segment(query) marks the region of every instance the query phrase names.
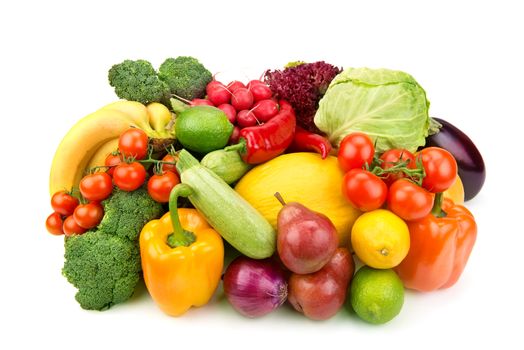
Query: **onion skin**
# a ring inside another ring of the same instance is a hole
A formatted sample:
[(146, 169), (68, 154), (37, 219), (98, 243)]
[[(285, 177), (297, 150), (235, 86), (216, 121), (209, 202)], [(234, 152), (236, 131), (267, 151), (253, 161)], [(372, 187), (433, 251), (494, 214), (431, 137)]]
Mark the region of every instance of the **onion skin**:
[(481, 154), (471, 139), (462, 131), (447, 121), (437, 118), (432, 118), (442, 125), (439, 132), (426, 138), (426, 143), (425, 148), (433, 146), (443, 148), (450, 152), (456, 159), (458, 167), (458, 173), (463, 183), (465, 195), (465, 200), (467, 201), (475, 197), (480, 191), (485, 181), (486, 173), (485, 165)]
[(228, 266), (223, 277), (223, 286), (226, 297), (233, 308), (243, 315), (250, 318), (260, 317), (265, 315), (276, 309), (286, 301), (288, 293), (288, 287), (284, 271), (281, 268), (276, 262), (270, 259), (256, 260), (242, 256), (237, 258)]

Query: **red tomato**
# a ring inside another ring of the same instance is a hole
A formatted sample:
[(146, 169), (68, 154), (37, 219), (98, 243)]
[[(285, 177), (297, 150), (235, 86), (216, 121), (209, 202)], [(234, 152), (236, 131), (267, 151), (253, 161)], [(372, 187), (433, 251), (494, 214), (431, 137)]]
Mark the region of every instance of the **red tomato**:
[(68, 216), (72, 214), (79, 203), (78, 199), (72, 196), (65, 191), (59, 191), (54, 194), (51, 199), (51, 206), (55, 212), (65, 216)]
[(83, 228), (88, 229), (94, 228), (99, 224), (103, 217), (104, 213), (103, 207), (99, 203), (95, 202), (91, 202), (91, 203), (79, 205), (75, 210), (73, 216), (76, 223)]
[(112, 183), (111, 176), (105, 172), (98, 172), (91, 174), (87, 175), (81, 180), (79, 185), (79, 189), (81, 193), (84, 198), (90, 201), (100, 201), (106, 199), (112, 192), (113, 188)]
[[(412, 153), (407, 150), (403, 149), (392, 149), (385, 152), (380, 156), (380, 160), (383, 162), (379, 165), (384, 169), (389, 169), (399, 162), (399, 161), (403, 161), (407, 162), (406, 167), (409, 169), (416, 169), (415, 157)], [(393, 173), (387, 174), (382, 180), (389, 186), (394, 182), (399, 179), (405, 177), (405, 174), (401, 171)]]
[(106, 171), (111, 177), (112, 175), (115, 167), (122, 162), (121, 156), (119, 155), (113, 154), (111, 153), (106, 157), (104, 165), (109, 167)]
[(342, 186), (342, 193), (351, 205), (362, 211), (369, 211), (381, 208), (386, 199), (388, 190), (386, 184), (377, 176), (366, 170), (360, 169), (352, 169), (344, 176)]
[(176, 174), (172, 172), (168, 171), (160, 175), (155, 174), (149, 179), (148, 184), (148, 192), (151, 197), (156, 201), (162, 203), (168, 203), (171, 191), (176, 185), (180, 183), (180, 180)]
[(63, 220), (60, 214), (56, 212), (55, 212), (48, 216), (46, 220), (46, 227), (48, 232), (54, 235), (60, 235), (64, 234), (63, 227)]
[(73, 216), (74, 215), (70, 215), (64, 220), (63, 225), (63, 230), (65, 235), (67, 236), (71, 236), (74, 234), (82, 234), (86, 232), (87, 230), (78, 225)]
[(425, 172), (425, 176), (422, 183), (422, 186), (429, 191), (435, 193), (443, 192), (453, 185), (456, 179), (458, 169), (455, 158), (447, 151), (441, 148), (435, 147), (424, 148), (420, 153), (420, 155)]
[(133, 191), (137, 189), (144, 183), (146, 176), (146, 171), (140, 163), (136, 162), (130, 163), (122, 163), (117, 166), (114, 171), (113, 176), (113, 180), (115, 185), (120, 189), (126, 191)]
[(143, 159), (146, 157), (148, 149), (148, 136), (143, 130), (135, 128), (131, 128), (122, 133), (119, 139), (118, 147), (120, 151), (126, 158)]
[(409, 221), (421, 219), (429, 214), (432, 209), (434, 201), (434, 194), (417, 185), (406, 179), (399, 179), (392, 184), (389, 189), (387, 201), (390, 210), (403, 219)]
[(358, 168), (362, 168), (366, 163), (370, 165), (372, 163), (374, 155), (374, 148), (372, 140), (365, 134), (360, 132), (355, 132), (346, 136), (341, 142), (338, 153), (338, 161), (341, 168), (345, 173), (352, 169)]
[(173, 155), (169, 154), (166, 154), (162, 159), (162, 161), (167, 162), (174, 163), (172, 164), (168, 164), (166, 163), (162, 164), (162, 170), (163, 172), (170, 171), (176, 173), (177, 173), (176, 164), (176, 159)]

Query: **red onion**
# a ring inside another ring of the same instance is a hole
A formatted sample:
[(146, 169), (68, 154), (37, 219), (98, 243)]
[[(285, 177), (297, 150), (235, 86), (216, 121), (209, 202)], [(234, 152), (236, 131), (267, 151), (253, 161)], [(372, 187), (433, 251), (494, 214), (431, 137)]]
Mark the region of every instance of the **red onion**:
[(283, 270), (272, 259), (256, 260), (241, 256), (234, 260), (228, 267), (223, 277), (223, 285), (225, 294), (232, 307), (243, 315), (250, 318), (259, 317), (267, 314), (276, 309), (285, 302), (288, 292), (288, 288), (285, 276)]

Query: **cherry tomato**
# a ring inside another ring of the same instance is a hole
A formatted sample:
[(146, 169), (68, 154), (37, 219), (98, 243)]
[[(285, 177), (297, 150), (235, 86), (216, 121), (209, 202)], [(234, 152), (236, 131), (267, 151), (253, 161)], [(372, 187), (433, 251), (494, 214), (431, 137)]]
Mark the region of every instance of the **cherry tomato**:
[(122, 163), (116, 166), (115, 170), (113, 174), (113, 181), (116, 186), (120, 189), (126, 191), (133, 191), (137, 189), (144, 183), (146, 176), (146, 171), (140, 163), (136, 162), (130, 163)]
[(142, 130), (135, 128), (131, 128), (122, 133), (119, 139), (118, 147), (120, 151), (125, 157), (129, 158), (140, 159), (144, 159), (147, 154), (148, 148), (148, 138), (146, 133)]
[(111, 153), (106, 157), (104, 165), (109, 167), (106, 171), (111, 177), (112, 175), (115, 167), (122, 162), (121, 156), (116, 154)]
[(63, 231), (66, 236), (71, 236), (74, 234), (82, 234), (84, 233), (88, 230), (78, 225), (73, 216), (74, 215), (70, 215), (64, 220), (63, 225)]
[(362, 211), (369, 211), (381, 208), (386, 199), (388, 190), (386, 184), (377, 176), (366, 170), (360, 169), (352, 169), (344, 176), (342, 184), (342, 193), (351, 205)]
[(112, 183), (111, 176), (105, 172), (98, 172), (91, 174), (87, 175), (81, 180), (79, 185), (79, 189), (81, 193), (84, 198), (90, 201), (100, 201), (106, 199), (112, 192), (113, 188)]
[(456, 160), (449, 152), (441, 148), (435, 147), (430, 147), (422, 150), (419, 155), (421, 158), (425, 172), (425, 176), (422, 183), (422, 187), (433, 193), (443, 192), (453, 185), (456, 179), (458, 169)]
[(168, 203), (171, 191), (176, 185), (180, 183), (180, 180), (176, 174), (169, 171), (159, 175), (156, 174), (151, 177), (148, 182), (148, 192), (151, 197), (156, 201), (160, 203)]
[[(177, 173), (176, 165), (175, 164), (171, 164), (163, 163), (162, 166), (162, 171), (167, 172), (165, 171), (170, 171), (176, 173)], [(161, 160), (165, 162), (176, 163), (176, 159), (173, 155), (169, 154), (166, 154)]]
[(100, 203), (96, 202), (91, 202), (87, 204), (82, 204), (78, 206), (75, 210), (73, 214), (74, 219), (77, 224), (83, 228), (88, 229), (94, 228), (99, 224), (103, 217), (104, 213), (103, 208)]
[(48, 216), (46, 220), (46, 227), (48, 232), (54, 235), (60, 235), (64, 234), (63, 227), (63, 220), (60, 214), (56, 212), (55, 212)]
[(74, 211), (76, 207), (79, 203), (78, 199), (72, 196), (65, 191), (59, 191), (54, 194), (51, 199), (51, 205), (54, 211), (62, 215), (67, 216), (71, 215)]
[(434, 194), (406, 179), (399, 179), (392, 184), (389, 189), (387, 201), (388, 207), (389, 209), (403, 219), (409, 221), (421, 219), (429, 214), (432, 209), (434, 201)]
[[(409, 169), (416, 169), (415, 157), (412, 153), (407, 150), (403, 149), (390, 149), (382, 154), (379, 159), (383, 162), (379, 165), (384, 169), (388, 169), (392, 167), (400, 161), (404, 161), (407, 162), (406, 167)], [(393, 173), (387, 174), (382, 180), (389, 186), (398, 179), (405, 177), (405, 174), (401, 171)]]
[(346, 136), (341, 142), (338, 153), (338, 161), (341, 168), (345, 173), (352, 169), (361, 168), (366, 164), (371, 164), (374, 156), (374, 148), (372, 140), (365, 134), (360, 132), (355, 132)]

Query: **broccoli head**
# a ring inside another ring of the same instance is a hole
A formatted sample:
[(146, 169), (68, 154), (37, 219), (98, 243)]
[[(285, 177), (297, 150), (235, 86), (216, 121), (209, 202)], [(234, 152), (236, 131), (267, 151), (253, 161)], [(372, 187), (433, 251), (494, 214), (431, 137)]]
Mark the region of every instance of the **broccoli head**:
[(104, 209), (104, 216), (98, 227), (98, 230), (123, 238), (125, 238), (136, 242), (143, 226), (151, 220), (160, 217), (163, 212), (162, 205), (151, 198), (146, 189), (143, 187), (131, 192), (115, 189), (110, 197), (102, 202)]
[(109, 84), (115, 88), (115, 93), (119, 98), (136, 101), (146, 104), (153, 102), (163, 102), (169, 99), (170, 93), (168, 85), (159, 79), (157, 73), (150, 62), (143, 60), (126, 60), (119, 64), (113, 65), (108, 74)]
[(187, 56), (178, 56), (180, 57), (166, 59), (159, 68), (159, 77), (162, 81), (166, 82), (170, 89), (171, 93), (188, 100), (191, 100), (195, 98), (204, 98), (207, 84), (212, 80), (212, 73), (204, 67), (197, 59)]
[(142, 228), (147, 222), (161, 216), (163, 212), (162, 206), (149, 196), (146, 189), (142, 187), (136, 191), (126, 192), (116, 189), (110, 197), (102, 203), (105, 210), (103, 220), (96, 229), (80, 235), (65, 238), (65, 261), (62, 274), (78, 289), (76, 299), (84, 309), (101, 310), (108, 309), (111, 305), (123, 302), (131, 297), (140, 279), (141, 269), (141, 264), (138, 238)]
[(90, 310), (104, 310), (115, 304), (123, 302), (131, 297), (140, 279), (141, 264), (140, 253), (136, 243), (129, 240), (98, 231), (89, 231), (81, 235), (75, 235), (65, 239), (65, 260), (63, 272), (68, 281), (78, 288), (78, 292), (75, 297), (82, 308)]

